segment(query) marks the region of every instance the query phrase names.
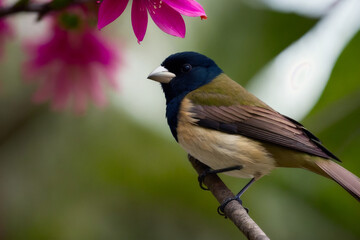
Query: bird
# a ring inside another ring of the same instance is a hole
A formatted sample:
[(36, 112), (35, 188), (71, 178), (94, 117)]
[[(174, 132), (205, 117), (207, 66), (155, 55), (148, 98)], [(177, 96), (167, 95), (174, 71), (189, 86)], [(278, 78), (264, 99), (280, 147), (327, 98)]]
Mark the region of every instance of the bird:
[(171, 132), (174, 138), (186, 152), (210, 168), (208, 172), (201, 176), (202, 181), (207, 174), (216, 173), (223, 173), (234, 177), (249, 178), (250, 182), (232, 199), (228, 199), (219, 207), (222, 213), (228, 201), (236, 200), (242, 203), (240, 197), (252, 184), (278, 167), (305, 169), (333, 180), (353, 196), (356, 200), (360, 201), (360, 179), (355, 175), (338, 164), (340, 160), (324, 146), (318, 138), (297, 121), (277, 112), (228, 76), (223, 71), (213, 60), (202, 54), (188, 51), (173, 54), (168, 57), (153, 71), (148, 75), (148, 79), (156, 81), (160, 83), (166, 99), (166, 118)]

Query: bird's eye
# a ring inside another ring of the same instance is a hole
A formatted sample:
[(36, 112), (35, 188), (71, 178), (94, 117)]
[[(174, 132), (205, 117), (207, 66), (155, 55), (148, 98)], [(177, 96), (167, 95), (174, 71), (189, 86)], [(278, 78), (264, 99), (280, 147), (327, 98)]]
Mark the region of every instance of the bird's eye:
[(186, 73), (191, 71), (192, 67), (190, 64), (184, 64), (181, 69), (182, 72)]

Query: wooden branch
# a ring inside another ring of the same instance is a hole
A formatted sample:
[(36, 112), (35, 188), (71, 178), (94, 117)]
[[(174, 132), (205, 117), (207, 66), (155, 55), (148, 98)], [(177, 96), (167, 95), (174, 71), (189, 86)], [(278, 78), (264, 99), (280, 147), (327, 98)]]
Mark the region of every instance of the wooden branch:
[(79, 4), (81, 4), (89, 2), (95, 2), (95, 0), (69, 0), (67, 1), (63, 4), (56, 4), (55, 5), (53, 1), (42, 3), (38, 3), (34, 2), (34, 3), (27, 1), (29, 0), (23, 0), (25, 1), (20, 0), (20, 1), (12, 5), (3, 7), (0, 7), (0, 18), (6, 17), (7, 16), (24, 12), (37, 13), (38, 15), (38, 20), (40, 20), (43, 16), (52, 11), (60, 10), (72, 5)]
[[(259, 226), (255, 222), (248, 214), (244, 208), (239, 202), (235, 201), (230, 201), (226, 206), (224, 210), (225, 215), (231, 220), (248, 239), (253, 240), (269, 240), (269, 239)], [(205, 177), (204, 183), (215, 197), (218, 201), (221, 204), (225, 199), (229, 198), (234, 197), (234, 195), (216, 174), (212, 174)], [(208, 167), (190, 155), (187, 156), (192, 165), (199, 175), (205, 171)]]

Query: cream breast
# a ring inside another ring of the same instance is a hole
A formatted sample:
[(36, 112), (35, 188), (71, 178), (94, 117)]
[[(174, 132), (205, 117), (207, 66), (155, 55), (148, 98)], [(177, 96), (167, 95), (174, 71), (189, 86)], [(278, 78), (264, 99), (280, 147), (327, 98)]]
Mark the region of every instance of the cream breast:
[(226, 172), (226, 174), (236, 177), (247, 178), (258, 178), (269, 173), (275, 166), (275, 161), (269, 152), (262, 146), (261, 142), (239, 135), (229, 134), (214, 130), (204, 128), (197, 125), (193, 115), (190, 111), (192, 104), (190, 100), (185, 98), (181, 104), (178, 116), (177, 135), (179, 144), (190, 154), (213, 169), (218, 169), (240, 165), (244, 168), (230, 172)]

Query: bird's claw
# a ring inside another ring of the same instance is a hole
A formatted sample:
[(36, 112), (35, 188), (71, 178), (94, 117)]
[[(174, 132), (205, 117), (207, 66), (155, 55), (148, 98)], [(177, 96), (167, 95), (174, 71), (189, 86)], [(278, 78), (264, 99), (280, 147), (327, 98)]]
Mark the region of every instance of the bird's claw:
[(198, 180), (200, 188), (204, 190), (209, 190), (209, 188), (208, 188), (205, 186), (204, 186), (203, 182), (204, 184), (204, 180), (207, 175), (211, 173), (211, 171), (209, 167), (208, 169), (207, 169), (202, 173), (198, 176)]
[[(218, 214), (222, 216), (225, 216), (226, 219), (226, 214), (225, 214), (224, 210), (228, 203), (234, 200), (238, 201), (240, 204), (241, 206), (242, 204), (242, 200), (237, 196), (229, 198), (228, 198), (223, 201), (223, 202), (217, 209)], [(247, 213), (249, 212), (248, 208), (243, 207), (245, 208), (243, 209), (245, 209)]]
[(244, 167), (240, 165), (236, 165), (238, 166), (235, 166), (219, 169), (214, 170), (210, 168), (208, 168), (202, 173), (198, 176), (198, 178), (199, 184), (201, 189), (205, 190), (209, 190), (208, 188), (203, 185), (204, 180), (207, 175), (212, 174), (222, 173), (225, 172), (237, 170), (240, 170)]

